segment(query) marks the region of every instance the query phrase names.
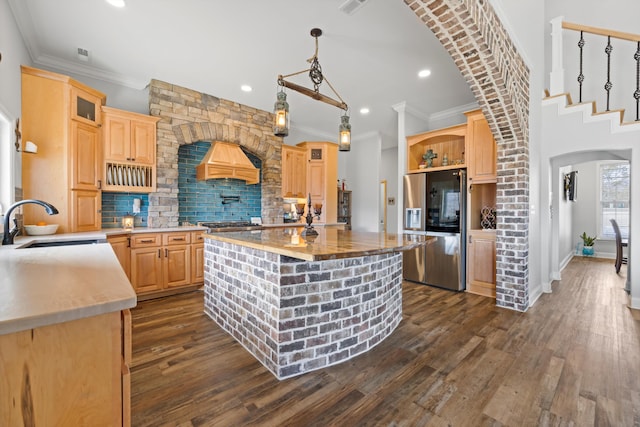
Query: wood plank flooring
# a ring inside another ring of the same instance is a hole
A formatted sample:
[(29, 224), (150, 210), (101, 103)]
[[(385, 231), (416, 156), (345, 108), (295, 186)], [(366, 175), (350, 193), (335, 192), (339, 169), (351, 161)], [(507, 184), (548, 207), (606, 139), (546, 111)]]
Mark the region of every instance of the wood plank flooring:
[(563, 280), (553, 284), (553, 294), (545, 294), (524, 314), (494, 307), (494, 300), (470, 294), (455, 293), (408, 282), (403, 283), (404, 319), (391, 336), (368, 353), (348, 362), (280, 382), (203, 313), (203, 293), (197, 292), (142, 302), (133, 311), (132, 426), (521, 426), (640, 426), (640, 313), (627, 308), (624, 290), (625, 274), (616, 275), (612, 261), (576, 257), (562, 273)]

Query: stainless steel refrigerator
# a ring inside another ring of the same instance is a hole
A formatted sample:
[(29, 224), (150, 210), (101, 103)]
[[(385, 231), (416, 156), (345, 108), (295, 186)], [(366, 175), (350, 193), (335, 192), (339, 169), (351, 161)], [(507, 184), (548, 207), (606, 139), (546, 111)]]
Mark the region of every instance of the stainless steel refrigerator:
[(403, 252), (403, 277), (408, 280), (454, 290), (465, 290), (466, 275), (466, 253), (465, 249), (466, 233), (466, 169), (453, 169), (449, 170), (404, 175), (404, 234), (423, 234), (431, 237), (425, 245)]

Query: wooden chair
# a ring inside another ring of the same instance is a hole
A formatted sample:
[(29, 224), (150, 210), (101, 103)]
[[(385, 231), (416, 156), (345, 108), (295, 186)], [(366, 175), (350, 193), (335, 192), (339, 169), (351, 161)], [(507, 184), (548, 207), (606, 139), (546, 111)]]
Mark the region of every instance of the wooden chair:
[(619, 273), (622, 263), (627, 264), (627, 257), (624, 257), (623, 252), (623, 247), (628, 247), (628, 242), (622, 239), (620, 230), (618, 225), (615, 219), (609, 219), (612, 225), (615, 233), (616, 249), (616, 256), (615, 265), (616, 273)]

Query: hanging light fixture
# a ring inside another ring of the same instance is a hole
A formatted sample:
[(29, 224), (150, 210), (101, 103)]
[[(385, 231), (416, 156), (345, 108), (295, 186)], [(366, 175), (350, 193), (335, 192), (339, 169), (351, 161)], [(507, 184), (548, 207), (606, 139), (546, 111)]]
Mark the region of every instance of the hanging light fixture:
[(288, 135), (290, 123), (289, 112), (289, 105), (286, 99), (286, 94), (281, 88), (277, 95), (277, 100), (274, 105), (274, 114), (275, 114), (273, 130), (275, 136), (284, 137)]
[(346, 113), (341, 116), (341, 122), (339, 126), (339, 151), (350, 151), (351, 135), (351, 126), (349, 122), (349, 117)]
[[(284, 87), (291, 89), (317, 100), (324, 102), (344, 110), (339, 127), (339, 147), (340, 151), (350, 151), (351, 129), (351, 125), (349, 124), (348, 107), (347, 105), (323, 74), (318, 58), (318, 39), (322, 34), (322, 30), (318, 28), (313, 28), (310, 33), (315, 39), (315, 52), (313, 56), (306, 61), (311, 64), (310, 68), (287, 75), (279, 75), (277, 83), (281, 88), (277, 95), (277, 100), (274, 105), (274, 135), (279, 136), (284, 136), (288, 135), (289, 125), (289, 107), (286, 101), (286, 95), (283, 90)], [(288, 81), (284, 79), (307, 72), (313, 84), (313, 90)], [(319, 88), (323, 81), (326, 81), (328, 85), (339, 101), (320, 93)]]

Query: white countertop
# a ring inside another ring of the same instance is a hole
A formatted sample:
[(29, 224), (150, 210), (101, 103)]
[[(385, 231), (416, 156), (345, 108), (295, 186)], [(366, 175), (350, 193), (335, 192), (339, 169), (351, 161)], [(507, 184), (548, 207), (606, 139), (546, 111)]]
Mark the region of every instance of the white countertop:
[(50, 235), (46, 236), (20, 236), (15, 238), (15, 245), (0, 246), (0, 335), (83, 318), (134, 307), (137, 302), (136, 295), (109, 243), (35, 248), (21, 248), (33, 241), (72, 240), (94, 239), (106, 242), (107, 236), (115, 234), (206, 230), (206, 227), (176, 227), (172, 228), (140, 228), (132, 230), (116, 229), (105, 229), (101, 231)]

